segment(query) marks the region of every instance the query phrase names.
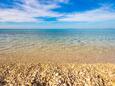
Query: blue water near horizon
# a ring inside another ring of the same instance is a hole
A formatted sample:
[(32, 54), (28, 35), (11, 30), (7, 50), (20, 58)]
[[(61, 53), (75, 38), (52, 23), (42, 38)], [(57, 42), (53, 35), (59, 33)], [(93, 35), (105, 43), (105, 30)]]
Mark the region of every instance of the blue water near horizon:
[(19, 46), (27, 46), (33, 44), (37, 45), (37, 44), (41, 43), (39, 44), (60, 44), (77, 45), (96, 45), (105, 46), (114, 47), (115, 45), (115, 29), (0, 29), (0, 50), (10, 48), (16, 46), (16, 47)]

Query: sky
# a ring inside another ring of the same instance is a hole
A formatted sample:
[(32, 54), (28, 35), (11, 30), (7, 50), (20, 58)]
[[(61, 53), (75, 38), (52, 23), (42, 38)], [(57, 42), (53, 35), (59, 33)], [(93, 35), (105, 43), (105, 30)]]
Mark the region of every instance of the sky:
[(46, 28), (51, 29), (75, 28), (76, 29), (83, 28), (87, 29), (88, 28), (115, 28), (115, 0), (0, 0), (0, 29), (7, 29), (11, 28), (12, 29), (31, 29), (33, 28), (38, 29), (42, 29)]

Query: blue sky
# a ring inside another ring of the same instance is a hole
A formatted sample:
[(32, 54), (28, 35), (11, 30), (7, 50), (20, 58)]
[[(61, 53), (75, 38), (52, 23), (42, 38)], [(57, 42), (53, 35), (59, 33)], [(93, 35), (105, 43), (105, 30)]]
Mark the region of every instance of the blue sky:
[(0, 28), (4, 29), (5, 28), (16, 28), (21, 29), (36, 28), (40, 29), (45, 28), (51, 28), (55, 29), (66, 28), (105, 28), (115, 28), (115, 0), (0, 0)]

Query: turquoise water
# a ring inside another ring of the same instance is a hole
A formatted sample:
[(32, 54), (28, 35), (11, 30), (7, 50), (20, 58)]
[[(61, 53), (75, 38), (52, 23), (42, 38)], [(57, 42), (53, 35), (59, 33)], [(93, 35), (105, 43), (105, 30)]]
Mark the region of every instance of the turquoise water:
[(41, 29), (43, 30), (39, 29), (28, 29), (30, 30), (25, 29), (21, 30), (23, 29), (18, 30), (14, 29), (1, 29), (0, 32), (0, 50), (3, 50), (8, 49), (12, 47), (16, 48), (21, 47), (26, 47), (34, 45), (39, 45), (39, 44), (43, 45), (48, 44), (64, 44), (69, 46), (70, 45), (84, 45), (82, 46), (86, 45), (90, 45), (103, 46), (114, 47), (115, 45), (115, 29), (84, 29), (86, 30), (82, 29)]

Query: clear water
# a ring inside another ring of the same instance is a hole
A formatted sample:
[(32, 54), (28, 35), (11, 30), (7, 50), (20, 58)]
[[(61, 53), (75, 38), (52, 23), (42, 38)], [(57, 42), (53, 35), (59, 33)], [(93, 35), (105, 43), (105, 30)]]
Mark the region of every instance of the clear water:
[(43, 45), (48, 44), (57, 44), (74, 45), (91, 45), (102, 46), (115, 47), (115, 29), (85, 29), (87, 30), (81, 29), (41, 29), (43, 30), (39, 29), (32, 29), (26, 30), (28, 29), (22, 30), (23, 29), (18, 30), (14, 29), (1, 29), (0, 32), (0, 50), (2, 50), (9, 49), (13, 47), (15, 48), (22, 47), (26, 47), (34, 45), (39, 45), (39, 44)]

